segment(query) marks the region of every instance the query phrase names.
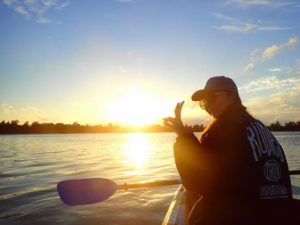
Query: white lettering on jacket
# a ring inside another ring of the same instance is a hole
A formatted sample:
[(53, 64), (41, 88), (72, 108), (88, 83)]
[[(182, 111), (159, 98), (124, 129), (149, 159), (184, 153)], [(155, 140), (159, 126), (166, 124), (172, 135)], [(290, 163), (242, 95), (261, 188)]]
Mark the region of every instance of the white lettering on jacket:
[(257, 122), (253, 122), (246, 128), (248, 132), (247, 137), (252, 149), (253, 155), (255, 161), (259, 161), (264, 155), (271, 156), (275, 156), (282, 162), (284, 162), (284, 156), (283, 151), (280, 145), (276, 139), (273, 136), (270, 131), (261, 124)]
[(281, 177), (281, 168), (279, 162), (275, 160), (268, 160), (264, 165), (263, 172), (265, 177), (268, 181), (275, 182), (279, 181)]
[(265, 185), (260, 188), (260, 194), (261, 198), (272, 198), (276, 196), (277, 197), (287, 197), (288, 192), (286, 187), (282, 185)]

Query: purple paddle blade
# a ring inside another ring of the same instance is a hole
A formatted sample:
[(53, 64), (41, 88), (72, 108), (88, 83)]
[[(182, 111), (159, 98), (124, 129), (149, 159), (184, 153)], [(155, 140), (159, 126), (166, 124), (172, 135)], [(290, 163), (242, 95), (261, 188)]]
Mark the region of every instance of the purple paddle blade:
[(91, 178), (87, 179), (78, 179), (62, 181), (57, 184), (57, 190), (61, 199), (65, 204), (70, 205), (77, 205), (90, 204), (100, 202), (105, 200), (111, 196), (116, 190), (117, 186), (114, 182), (108, 179), (100, 178)]

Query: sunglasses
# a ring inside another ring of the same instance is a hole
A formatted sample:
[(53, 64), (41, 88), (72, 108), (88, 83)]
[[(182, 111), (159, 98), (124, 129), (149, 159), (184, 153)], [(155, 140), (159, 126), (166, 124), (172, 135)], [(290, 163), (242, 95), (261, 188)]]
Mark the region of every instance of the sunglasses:
[(219, 91), (215, 92), (208, 92), (206, 93), (204, 98), (200, 101), (199, 102), (200, 107), (205, 110), (208, 106), (214, 104), (216, 100), (218, 97), (219, 96), (223, 95), (228, 93), (228, 91)]

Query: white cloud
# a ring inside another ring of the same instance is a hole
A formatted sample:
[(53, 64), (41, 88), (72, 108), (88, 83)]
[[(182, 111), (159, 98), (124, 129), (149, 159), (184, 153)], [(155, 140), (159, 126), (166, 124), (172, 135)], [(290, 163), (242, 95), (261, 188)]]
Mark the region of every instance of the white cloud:
[(27, 121), (33, 122), (34, 121), (45, 122), (49, 121), (48, 118), (50, 118), (50, 114), (47, 110), (29, 105), (20, 107), (16, 107), (8, 103), (4, 103), (0, 104), (0, 116), (1, 120), (9, 121), (18, 119), (21, 123), (23, 123)]
[(245, 21), (235, 18), (226, 16), (222, 14), (218, 13), (213, 13), (212, 15), (223, 22), (223, 24), (218, 26), (214, 26), (215, 29), (217, 29), (233, 33), (244, 33), (258, 31), (262, 31), (267, 32), (284, 30), (291, 29), (288, 27), (284, 27), (272, 25), (259, 21), (255, 22), (251, 21)]
[(3, 0), (3, 3), (6, 5), (10, 6), (14, 1), (15, 0)]
[(276, 0), (228, 0), (226, 3), (230, 5), (232, 5), (243, 8), (254, 7), (263, 7), (276, 8), (280, 8), (284, 7), (291, 6), (295, 5), (296, 3), (288, 1)]
[(296, 65), (292, 67), (287, 67), (286, 66), (285, 71), (288, 76), (300, 76), (300, 60), (298, 59), (295, 60)]
[[(240, 90), (241, 93), (246, 92), (252, 92), (261, 97), (255, 97), (251, 98), (244, 102), (245, 105), (249, 110), (252, 113), (260, 119), (269, 124), (278, 121), (300, 121), (300, 104), (299, 100), (300, 96), (300, 76), (291, 77), (284, 79), (280, 79), (274, 75), (269, 77), (264, 77), (250, 82), (241, 87)], [(261, 93), (266, 93), (266, 91), (270, 91), (272, 93), (267, 96)]]
[(262, 54), (262, 58), (266, 60), (268, 60), (272, 58), (277, 54), (278, 54), (278, 53), (280, 49), (280, 47), (276, 45), (273, 45), (269, 47), (264, 50)]
[(253, 62), (249, 62), (244, 69), (243, 72), (246, 72), (254, 69), (255, 67), (254, 63)]
[[(267, 91), (265, 90), (279, 91), (279, 92), (283, 91), (285, 92), (294, 90), (297, 85), (300, 85), (300, 77), (293, 77), (285, 79), (280, 80), (277, 76), (267, 76), (269, 77), (265, 77), (255, 80), (254, 80), (244, 85), (239, 88), (240, 91), (250, 92)], [(300, 89), (299, 92), (300, 94)]]
[(212, 13), (212, 14), (215, 18), (223, 20), (232, 22), (236, 22), (236, 19), (228, 16), (226, 16), (220, 13)]
[(298, 37), (293, 37), (289, 39), (288, 43), (285, 44), (286, 47), (292, 47), (296, 46), (299, 42), (299, 41)]
[(120, 66), (119, 65), (119, 69), (122, 73), (126, 73), (127, 71), (124, 67)]
[(12, 113), (14, 110), (13, 106), (7, 103), (2, 103), (1, 105), (1, 109), (4, 115), (8, 115)]
[(229, 24), (218, 26), (213, 27), (220, 30), (222, 30), (230, 32), (236, 32), (243, 33), (248, 32), (254, 30), (256, 26), (252, 24), (246, 23), (242, 24)]
[(39, 23), (43, 24), (46, 23), (51, 23), (51, 19), (50, 21), (48, 18), (39, 17), (41, 18), (38, 18), (36, 22)]
[(27, 16), (29, 15), (29, 12), (22, 6), (16, 6), (14, 9), (17, 13)]
[[(262, 121), (267, 124), (273, 123), (277, 121), (283, 122), (292, 121), (300, 121), (300, 116), (299, 112), (300, 110), (300, 106), (296, 104), (292, 103), (288, 101), (289, 97), (290, 96), (282, 95), (277, 95), (279, 96), (264, 97), (254, 98), (246, 102), (245, 101), (245, 106), (248, 108), (249, 112)], [(298, 93), (298, 98), (300, 97)]]
[(132, 0), (115, 0), (118, 2), (125, 3), (129, 3), (134, 1)]
[(44, 107), (40, 107), (32, 105), (28, 105), (16, 106), (16, 105), (4, 102), (0, 102), (0, 123), (2, 120), (7, 121), (18, 120), (21, 124), (27, 121), (31, 123), (37, 121), (41, 123), (55, 123), (59, 122), (68, 123), (72, 123), (75, 121), (79, 122), (83, 124), (91, 124), (101, 122), (108, 122), (103, 120), (104, 116), (103, 112), (99, 109), (103, 109), (103, 105), (97, 109), (98, 105), (94, 103), (91, 103), (86, 101), (82, 102), (80, 101), (78, 102), (69, 102), (68, 104), (64, 104), (64, 108), (60, 107), (50, 107), (46, 106)]
[(245, 67), (243, 71), (246, 72), (250, 71), (251, 70), (255, 67), (257, 63), (262, 63), (272, 59), (273, 58), (286, 50), (294, 48), (299, 42), (299, 41), (298, 37), (292, 37), (285, 43), (275, 45), (277, 44), (275, 44), (268, 47), (264, 49), (256, 49), (251, 52), (249, 59), (249, 61)]
[(272, 58), (280, 52), (286, 49), (295, 47), (298, 43), (299, 41), (297, 37), (292, 37), (288, 40), (289, 41), (280, 45), (273, 45), (265, 49), (262, 54), (262, 58), (266, 60), (268, 60)]
[(258, 57), (257, 56), (260, 52), (262, 50), (258, 49), (254, 49), (250, 54), (249, 61), (248, 63), (243, 70), (243, 72), (247, 72), (253, 70), (255, 67), (256, 62)]
[(280, 68), (272, 68), (268, 70), (270, 71), (269, 72), (273, 73), (276, 72), (280, 72), (283, 70)]
[(70, 4), (70, 0), (27, 0), (23, 1), (17, 0), (3, 0), (3, 3), (8, 7), (12, 9), (19, 14), (23, 15), (27, 18), (35, 18), (36, 22), (39, 23), (50, 23), (51, 21), (52, 20), (48, 19), (46, 15), (49, 10), (61, 10)]

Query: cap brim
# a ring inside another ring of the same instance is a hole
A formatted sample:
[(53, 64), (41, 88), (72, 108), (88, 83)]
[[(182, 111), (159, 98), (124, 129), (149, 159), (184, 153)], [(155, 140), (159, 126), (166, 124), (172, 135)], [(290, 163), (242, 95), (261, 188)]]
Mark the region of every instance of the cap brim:
[(193, 101), (201, 101), (205, 96), (207, 92), (208, 91), (206, 91), (202, 89), (203, 90), (199, 90), (194, 93), (191, 98)]

